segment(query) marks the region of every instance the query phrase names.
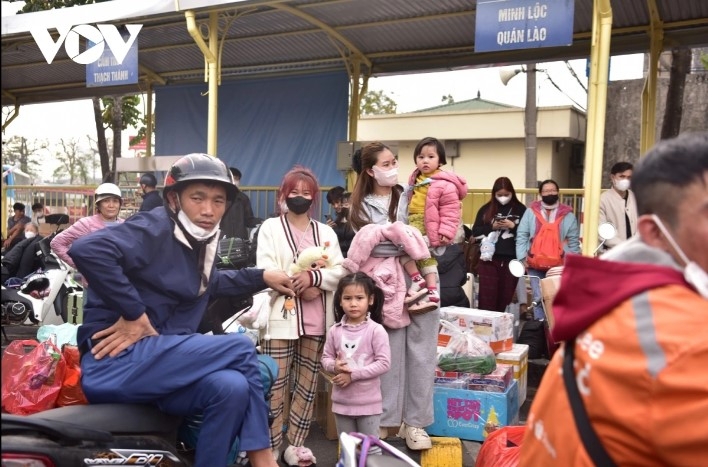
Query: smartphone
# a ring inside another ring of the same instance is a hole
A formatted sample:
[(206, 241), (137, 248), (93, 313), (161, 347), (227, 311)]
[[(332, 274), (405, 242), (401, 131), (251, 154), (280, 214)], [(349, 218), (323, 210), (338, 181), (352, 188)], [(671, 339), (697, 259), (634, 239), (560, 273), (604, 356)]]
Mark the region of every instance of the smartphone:
[(330, 220), (332, 219), (330, 214), (325, 214), (325, 218), (326, 222), (332, 221)]

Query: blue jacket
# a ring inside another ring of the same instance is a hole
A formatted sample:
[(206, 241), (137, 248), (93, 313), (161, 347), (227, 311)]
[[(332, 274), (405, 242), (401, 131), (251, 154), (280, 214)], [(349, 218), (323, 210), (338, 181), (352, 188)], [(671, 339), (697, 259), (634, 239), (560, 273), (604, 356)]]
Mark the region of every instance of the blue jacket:
[(99, 230), (78, 239), (71, 246), (69, 254), (79, 269), (91, 285), (84, 311), (84, 323), (79, 327), (77, 339), (80, 345), (95, 333), (112, 325), (122, 316), (125, 320), (135, 320), (146, 312), (154, 328), (161, 334), (184, 334), (195, 333), (211, 296), (220, 297), (254, 293), (267, 287), (263, 280), (263, 269), (217, 270), (214, 264), (218, 235), (200, 249), (204, 259), (204, 283), (199, 268), (199, 251), (193, 250), (180, 230), (163, 207), (138, 213), (123, 223)]
[[(517, 228), (516, 237), (516, 258), (522, 261), (526, 258), (532, 242), (540, 227), (533, 211), (540, 212), (541, 206), (541, 201), (534, 201), (529, 209), (526, 209)], [(560, 203), (558, 209), (559, 213), (564, 215), (560, 225), (560, 239), (563, 243), (564, 252), (576, 253), (580, 253), (579, 232), (579, 227), (577, 219), (570, 206)]]

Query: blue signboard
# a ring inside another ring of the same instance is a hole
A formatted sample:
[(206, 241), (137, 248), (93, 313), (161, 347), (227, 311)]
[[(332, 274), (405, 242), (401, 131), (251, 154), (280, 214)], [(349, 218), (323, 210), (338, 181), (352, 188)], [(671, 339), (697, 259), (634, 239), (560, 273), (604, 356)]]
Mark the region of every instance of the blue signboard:
[[(86, 87), (112, 86), (119, 85), (134, 84), (138, 82), (138, 44), (136, 40), (131, 46), (120, 64), (110, 49), (111, 48), (105, 47), (100, 57), (95, 61), (86, 65)], [(88, 40), (87, 49), (97, 45)]]
[(573, 34), (574, 0), (543, 0), (539, 1), (523, 0), (479, 0), (477, 3), (475, 41), (475, 52), (484, 52), (544, 47), (567, 46), (572, 44)]

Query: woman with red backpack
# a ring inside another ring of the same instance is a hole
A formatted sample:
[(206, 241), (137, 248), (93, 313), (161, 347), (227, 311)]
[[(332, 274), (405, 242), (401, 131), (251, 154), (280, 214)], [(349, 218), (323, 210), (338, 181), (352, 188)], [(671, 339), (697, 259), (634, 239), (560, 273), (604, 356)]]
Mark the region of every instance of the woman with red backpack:
[(540, 278), (531, 281), (534, 302), (538, 303), (534, 310), (534, 320), (545, 320), (541, 297), (540, 279), (544, 278), (549, 269), (563, 264), (566, 253), (580, 253), (579, 234), (579, 227), (577, 219), (569, 205), (560, 203), (559, 196), (559, 187), (556, 181), (550, 179), (542, 181), (539, 187), (540, 200), (534, 201), (524, 214), (518, 226), (516, 238), (516, 257), (523, 262), (529, 276), (534, 276)]

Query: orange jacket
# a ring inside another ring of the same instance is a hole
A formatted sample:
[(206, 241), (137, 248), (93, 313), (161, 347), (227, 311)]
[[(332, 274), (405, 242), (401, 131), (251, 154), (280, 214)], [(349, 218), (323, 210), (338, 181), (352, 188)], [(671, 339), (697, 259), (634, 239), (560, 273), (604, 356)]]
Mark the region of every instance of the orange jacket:
[[(686, 284), (680, 272), (672, 268), (645, 263), (613, 262), (574, 256), (566, 261), (559, 293), (554, 302), (556, 318), (555, 337), (565, 339), (576, 337), (575, 358), (576, 380), (591, 423), (610, 457), (618, 466), (685, 466), (708, 465), (708, 302)], [(593, 466), (580, 440), (561, 374), (563, 350), (557, 352), (545, 373), (529, 413), (521, 454), (521, 466)]]

